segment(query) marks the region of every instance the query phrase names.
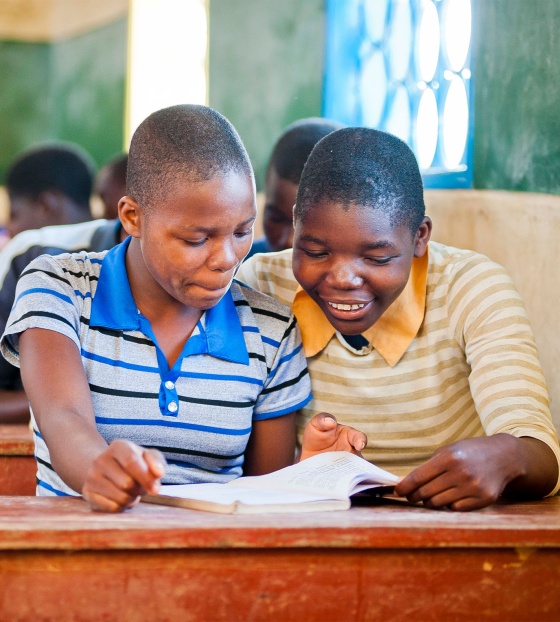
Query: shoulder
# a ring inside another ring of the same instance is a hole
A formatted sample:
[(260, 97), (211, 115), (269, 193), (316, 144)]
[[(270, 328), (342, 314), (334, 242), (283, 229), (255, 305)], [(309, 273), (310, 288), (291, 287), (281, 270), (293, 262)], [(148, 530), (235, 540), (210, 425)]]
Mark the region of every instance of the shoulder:
[(292, 248), (287, 250), (274, 253), (255, 254), (242, 264), (236, 278), (241, 281), (260, 291), (270, 295), (286, 305), (291, 306), (298, 286), (292, 271)]
[(75, 285), (82, 281), (97, 280), (102, 267), (103, 259), (107, 251), (96, 253), (84, 251), (77, 253), (63, 253), (56, 255), (45, 254), (41, 255), (32, 261), (25, 269), (22, 273), (21, 277), (27, 277), (36, 273), (40, 273), (48, 277), (60, 280), (61, 276), (65, 281), (71, 285)]
[(500, 281), (507, 285), (513, 287), (513, 283), (505, 268), (485, 255), (471, 250), (460, 249), (434, 242), (429, 242), (429, 257), (428, 280), (434, 283), (446, 283), (449, 288), (453, 287), (461, 289), (466, 289), (475, 284), (479, 286), (484, 283), (489, 284)]
[(232, 285), (231, 292), (242, 326), (249, 322), (255, 324), (263, 336), (280, 339), (293, 319), (290, 308), (272, 297), (256, 290), (245, 284), (235, 280)]
[(24, 231), (13, 238), (4, 248), (0, 254), (0, 286), (9, 270), (16, 266), (20, 272), (31, 260), (43, 254), (55, 255), (66, 252), (80, 250), (89, 248), (92, 238), (99, 228), (105, 226), (107, 221), (102, 219), (71, 225), (50, 226), (39, 229)]

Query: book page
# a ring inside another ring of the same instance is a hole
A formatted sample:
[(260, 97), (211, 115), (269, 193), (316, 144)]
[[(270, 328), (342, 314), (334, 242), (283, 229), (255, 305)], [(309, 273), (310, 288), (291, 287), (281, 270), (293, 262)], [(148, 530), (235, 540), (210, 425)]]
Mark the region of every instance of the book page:
[(379, 485), (395, 484), (399, 481), (398, 477), (371, 464), (362, 458), (347, 452), (326, 452), (275, 472), (265, 475), (253, 477), (243, 477), (228, 483), (233, 487), (246, 487), (277, 490), (296, 490), (335, 499), (345, 499), (355, 492)]
[(261, 489), (237, 487), (226, 484), (209, 483), (211, 484), (204, 484), (162, 485), (159, 494), (178, 498), (191, 499), (226, 505), (238, 502), (248, 505), (271, 505), (298, 504), (323, 500), (331, 497), (320, 496), (298, 492), (288, 492), (271, 489)]

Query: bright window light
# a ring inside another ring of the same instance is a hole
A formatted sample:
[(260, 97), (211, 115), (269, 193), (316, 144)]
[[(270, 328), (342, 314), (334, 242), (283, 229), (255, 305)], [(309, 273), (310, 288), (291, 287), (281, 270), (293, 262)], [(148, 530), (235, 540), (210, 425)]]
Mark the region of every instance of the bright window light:
[(438, 137), (438, 129), (439, 121), (437, 104), (435, 95), (433, 89), (427, 88), (421, 95), (416, 118), (416, 151), (418, 159), (419, 167), (424, 170), (429, 168), (432, 164), (436, 152)]
[(393, 134), (406, 142), (409, 142), (411, 131), (411, 108), (409, 96), (407, 90), (404, 86), (399, 86), (395, 92), (386, 126), (386, 131)]
[(207, 0), (131, 0), (129, 34), (129, 73), (127, 119), (127, 146), (136, 127), (151, 113), (164, 107), (184, 103), (207, 104), (207, 82), (208, 14)]
[(434, 77), (438, 63), (440, 43), (440, 31), (438, 14), (434, 4), (425, 0), (420, 5), (421, 16), (419, 21), (418, 34), (416, 40), (415, 53), (418, 75), (419, 79), (425, 82), (430, 82)]
[(382, 51), (377, 51), (368, 58), (364, 62), (360, 76), (360, 88), (361, 102), (363, 113), (363, 121), (367, 126), (375, 127), (380, 123), (384, 109), (387, 92), (387, 79), (384, 58)]
[(393, 24), (389, 38), (389, 58), (391, 74), (394, 79), (400, 81), (404, 80), (407, 76), (409, 67), (412, 42), (412, 23), (411, 8), (408, 0), (394, 0), (393, 7)]
[(447, 0), (443, 7), (443, 46), (451, 69), (455, 72), (459, 72), (464, 66), (469, 50), (471, 35), (471, 4), (470, 0)]
[(452, 169), (458, 166), (462, 159), (466, 144), (468, 132), (468, 114), (469, 116), (467, 94), (463, 80), (456, 75), (451, 81), (444, 104), (443, 121), (443, 138), (444, 160), (447, 167)]

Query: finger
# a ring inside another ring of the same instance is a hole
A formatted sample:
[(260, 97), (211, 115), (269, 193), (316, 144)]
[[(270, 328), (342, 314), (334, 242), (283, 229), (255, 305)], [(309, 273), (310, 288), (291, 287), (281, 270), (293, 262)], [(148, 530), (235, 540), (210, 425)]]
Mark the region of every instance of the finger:
[(348, 442), (353, 449), (357, 452), (361, 452), (367, 444), (367, 436), (362, 432), (351, 427), (347, 427), (347, 438)]
[(131, 490), (125, 490), (116, 485), (102, 474), (95, 472), (89, 475), (81, 493), (86, 500), (95, 499), (97, 503), (102, 498), (106, 499), (109, 505), (115, 504), (122, 509), (130, 506), (132, 502), (144, 492), (136, 483)]
[(83, 497), (88, 503), (93, 511), (104, 512), (121, 512), (135, 504), (136, 500), (141, 497), (133, 497), (115, 489), (109, 492), (104, 491), (92, 490), (84, 486)]
[(322, 413), (316, 414), (310, 422), (313, 427), (319, 431), (324, 432), (330, 432), (336, 430), (337, 426), (337, 422), (336, 418), (332, 415), (328, 413)]
[(131, 443), (120, 443), (115, 448), (113, 455), (115, 459), (123, 470), (135, 481), (139, 488), (141, 494), (151, 491), (159, 478), (153, 475), (145, 458), (144, 454), (147, 450)]
[(431, 459), (415, 469), (401, 480), (396, 486), (395, 491), (398, 495), (408, 497), (420, 488), (425, 486), (439, 477), (445, 474), (446, 470), (435, 460)]
[(166, 461), (164, 456), (159, 450), (153, 449), (146, 449), (143, 454), (146, 463), (150, 472), (155, 479), (152, 488), (148, 491), (156, 495), (159, 492), (160, 480), (164, 475), (166, 471)]

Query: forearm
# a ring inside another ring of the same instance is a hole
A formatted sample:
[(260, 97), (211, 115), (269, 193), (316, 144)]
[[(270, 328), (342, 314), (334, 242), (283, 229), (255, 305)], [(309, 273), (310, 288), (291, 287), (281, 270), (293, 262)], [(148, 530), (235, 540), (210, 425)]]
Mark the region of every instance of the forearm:
[(106, 442), (97, 430), (94, 424), (80, 415), (70, 412), (59, 413), (50, 412), (37, 417), (39, 428), (49, 450), (52, 467), (67, 485), (74, 490), (81, 493), (86, 478), (91, 469), (96, 458), (107, 450), (108, 446)]
[(28, 400), (24, 390), (14, 390), (0, 389), (0, 424), (28, 423), (30, 418)]
[(549, 446), (538, 439), (528, 437), (514, 438), (516, 442), (516, 453), (522, 473), (507, 484), (503, 494), (507, 497), (514, 498), (541, 498), (550, 493), (556, 485), (558, 478), (558, 464), (555, 454)]

